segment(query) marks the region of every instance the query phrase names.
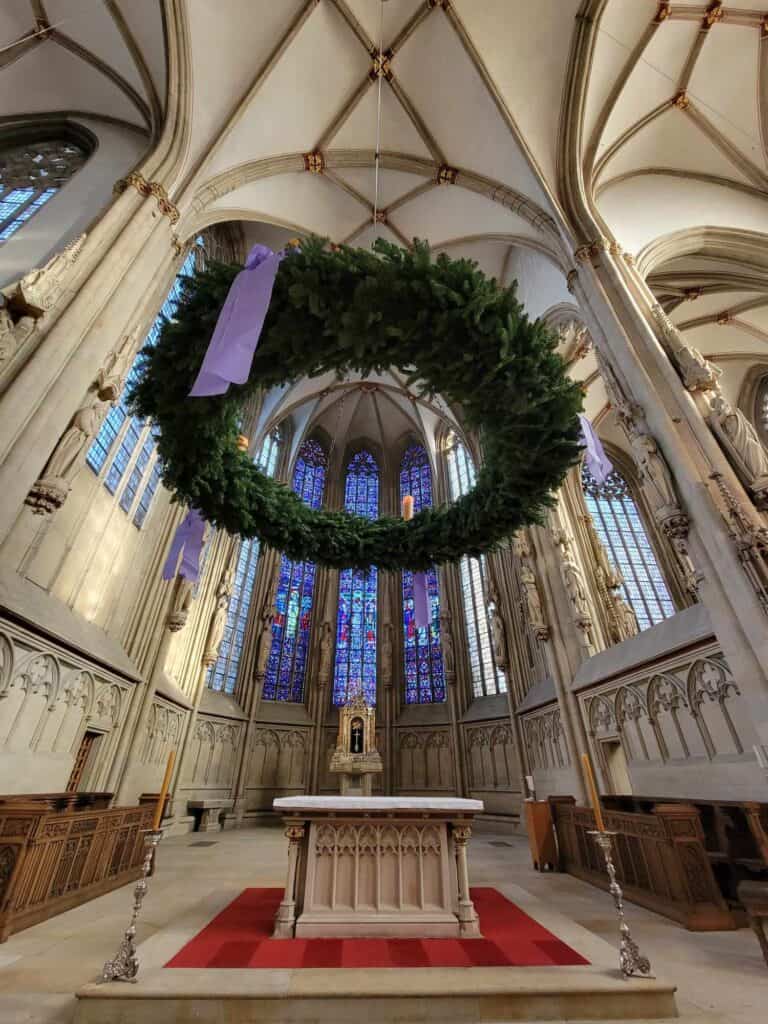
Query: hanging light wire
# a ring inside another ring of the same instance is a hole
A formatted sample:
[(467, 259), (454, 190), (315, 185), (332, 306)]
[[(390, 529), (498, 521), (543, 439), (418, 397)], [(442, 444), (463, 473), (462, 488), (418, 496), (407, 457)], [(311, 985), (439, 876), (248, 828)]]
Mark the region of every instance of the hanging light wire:
[(377, 222), (379, 199), (379, 175), (381, 147), (382, 99), (383, 65), (383, 41), (384, 19), (384, 0), (380, 0), (379, 48), (378, 55), (378, 74), (377, 107), (376, 145), (375, 154), (374, 211), (373, 217), (374, 229)]

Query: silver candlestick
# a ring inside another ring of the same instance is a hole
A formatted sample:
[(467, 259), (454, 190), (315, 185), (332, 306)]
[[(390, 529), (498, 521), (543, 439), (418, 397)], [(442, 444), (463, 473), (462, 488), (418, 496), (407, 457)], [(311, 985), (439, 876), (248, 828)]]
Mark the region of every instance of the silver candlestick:
[(142, 874), (135, 887), (132, 913), (130, 922), (115, 956), (103, 965), (101, 981), (114, 981), (135, 982), (140, 967), (135, 945), (136, 923), (148, 885), (146, 880), (151, 868), (155, 850), (164, 834), (162, 829), (151, 829), (144, 832), (145, 855), (142, 867)]
[(597, 844), (603, 853), (610, 882), (609, 890), (613, 898), (619, 920), (620, 938), (619, 967), (625, 978), (638, 976), (652, 978), (651, 967), (649, 959), (641, 954), (638, 946), (632, 938), (624, 913), (622, 890), (617, 880), (615, 868), (612, 857), (612, 841), (617, 832), (589, 830), (589, 834), (593, 836)]

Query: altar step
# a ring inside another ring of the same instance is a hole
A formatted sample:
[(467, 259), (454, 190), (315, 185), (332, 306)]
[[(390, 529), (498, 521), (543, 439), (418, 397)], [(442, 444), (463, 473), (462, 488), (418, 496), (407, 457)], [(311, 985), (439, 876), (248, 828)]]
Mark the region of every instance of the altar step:
[(538, 1021), (666, 1021), (677, 1016), (673, 985), (657, 980), (623, 980), (617, 972), (595, 967), (551, 967), (543, 968), (386, 969), (222, 970), (148, 969), (135, 984), (91, 984), (80, 990), (74, 1024), (240, 1024), (283, 1022), (287, 1024), (353, 1024), (378, 1024), (442, 1022), (466, 1024)]

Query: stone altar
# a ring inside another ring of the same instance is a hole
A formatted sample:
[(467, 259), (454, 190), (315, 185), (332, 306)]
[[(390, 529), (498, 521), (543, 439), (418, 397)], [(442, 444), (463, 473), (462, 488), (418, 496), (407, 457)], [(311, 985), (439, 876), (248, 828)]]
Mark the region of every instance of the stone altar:
[(295, 797), (275, 799), (272, 806), (283, 815), (289, 842), (287, 879), (284, 897), (275, 920), (274, 937), (480, 937), (478, 918), (470, 898), (467, 849), (473, 817), (484, 810), (482, 801), (450, 798), (367, 797)]

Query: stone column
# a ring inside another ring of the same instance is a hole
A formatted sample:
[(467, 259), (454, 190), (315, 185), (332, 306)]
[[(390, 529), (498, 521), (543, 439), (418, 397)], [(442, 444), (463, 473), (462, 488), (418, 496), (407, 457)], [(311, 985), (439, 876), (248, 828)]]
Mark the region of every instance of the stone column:
[(470, 893), (467, 851), (468, 842), (472, 834), (472, 827), (462, 822), (453, 822), (452, 827), (452, 835), (456, 859), (458, 887), (458, 917), (461, 938), (469, 938), (480, 937), (479, 920), (471, 899)]
[[(718, 401), (717, 371), (672, 329), (643, 281), (622, 255), (619, 247), (600, 237), (576, 250), (577, 268), (569, 274), (569, 284), (587, 317), (595, 344), (632, 400), (642, 409), (651, 434), (670, 468), (683, 505), (690, 517), (690, 530), (683, 543), (695, 569), (698, 594), (710, 612), (715, 632), (749, 705), (753, 722), (764, 745), (768, 739), (768, 558), (768, 536), (762, 519), (749, 497), (715, 433), (729, 434), (734, 446), (738, 443), (739, 425)], [(669, 537), (676, 544), (684, 531), (672, 522)], [(704, 420), (703, 412), (714, 418), (712, 427)]]
[(287, 827), (284, 835), (289, 839), (288, 862), (288, 869), (284, 896), (277, 913), (273, 938), (294, 938), (296, 916), (296, 907), (295, 903), (297, 874), (301, 849), (305, 833), (305, 823), (299, 819), (290, 819), (286, 821)]

